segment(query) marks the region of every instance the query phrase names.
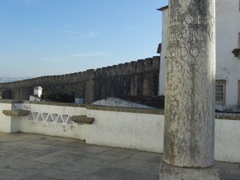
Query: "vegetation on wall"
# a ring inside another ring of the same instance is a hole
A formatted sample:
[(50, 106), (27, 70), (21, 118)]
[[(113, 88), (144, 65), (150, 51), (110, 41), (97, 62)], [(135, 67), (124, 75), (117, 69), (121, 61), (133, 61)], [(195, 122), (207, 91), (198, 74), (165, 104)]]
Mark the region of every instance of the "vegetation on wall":
[(42, 100), (49, 101), (60, 102), (73, 103), (75, 101), (75, 97), (72, 95), (68, 93), (63, 91), (57, 92), (52, 92), (46, 91), (48, 92), (43, 92), (42, 97), (41, 95)]

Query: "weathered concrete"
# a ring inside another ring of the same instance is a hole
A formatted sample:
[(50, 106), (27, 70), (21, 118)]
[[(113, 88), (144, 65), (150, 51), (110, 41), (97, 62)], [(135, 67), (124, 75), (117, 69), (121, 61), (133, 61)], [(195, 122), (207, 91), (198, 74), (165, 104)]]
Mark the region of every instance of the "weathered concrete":
[[(11, 134), (0, 133), (0, 179), (12, 179), (16, 180), (33, 179), (70, 179), (93, 180), (127, 180), (157, 180), (159, 177), (159, 163), (161, 158), (161, 154), (117, 148), (106, 147), (102, 146), (87, 145), (82, 141), (78, 140), (47, 136), (21, 133)], [(240, 180), (240, 164), (238, 163), (217, 162), (217, 164), (221, 170), (221, 180), (229, 180), (231, 179)]]
[(193, 180), (197, 179), (202, 180), (216, 180), (220, 179), (220, 173), (218, 168), (217, 167), (203, 168), (182, 168), (169, 165), (163, 162), (162, 163), (160, 167), (160, 180)]
[[(168, 50), (167, 57), (167, 82), (165, 108), (164, 150), (163, 161), (167, 164), (174, 166), (188, 168), (207, 168), (214, 165), (214, 126), (215, 110), (214, 106), (215, 102), (214, 94), (215, 84), (215, 0), (192, 0), (186, 1), (170, 0), (169, 4)], [(175, 177), (164, 174), (171, 171), (163, 171), (161, 176), (166, 177)], [(198, 174), (199, 178), (204, 176), (199, 174), (205, 172), (200, 170)], [(180, 173), (183, 176), (181, 178), (191, 179)]]
[(83, 142), (78, 140), (54, 137), (30, 134), (12, 134), (14, 135), (0, 133), (0, 179), (14, 179), (18, 180), (29, 179), (61, 179), (102, 180), (124, 180), (128, 179), (135, 180), (158, 180), (159, 164), (162, 154), (138, 151), (100, 146), (88, 145)]

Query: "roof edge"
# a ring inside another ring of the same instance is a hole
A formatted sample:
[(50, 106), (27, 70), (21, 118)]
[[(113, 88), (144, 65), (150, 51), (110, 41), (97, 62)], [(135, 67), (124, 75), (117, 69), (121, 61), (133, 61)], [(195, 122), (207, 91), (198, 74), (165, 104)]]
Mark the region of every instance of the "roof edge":
[(163, 10), (168, 9), (168, 5), (164, 6), (156, 10), (163, 11), (165, 11)]

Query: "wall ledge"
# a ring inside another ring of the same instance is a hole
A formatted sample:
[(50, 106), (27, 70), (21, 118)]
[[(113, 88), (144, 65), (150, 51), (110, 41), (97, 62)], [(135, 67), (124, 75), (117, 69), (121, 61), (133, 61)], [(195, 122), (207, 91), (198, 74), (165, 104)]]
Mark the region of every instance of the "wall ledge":
[[(37, 102), (26, 101), (16, 100), (6, 100), (0, 99), (0, 105), (1, 103), (6, 104), (31, 104), (51, 106), (57, 106), (76, 107), (80, 107), (85, 108), (88, 110), (97, 110), (104, 111), (121, 112), (132, 113), (149, 114), (164, 115), (164, 109), (147, 109), (141, 108), (117, 107), (93, 105), (81, 104), (82, 105), (70, 103), (49, 102), (43, 102), (45, 101)], [(229, 113), (223, 112), (221, 113), (217, 112), (219, 113), (215, 113), (215, 119), (234, 120), (240, 120), (240, 113)], [(18, 116), (22, 113), (16, 112), (12, 112), (12, 114), (20, 114), (14, 116)], [(7, 110), (2, 110), (6, 113)], [(13, 111), (18, 111), (16, 110), (10, 110)]]
[(137, 108), (121, 107), (104, 106), (96, 105), (89, 105), (88, 104), (87, 109), (92, 110), (99, 110), (106, 111), (123, 112), (136, 113), (151, 114), (164, 115), (164, 110), (160, 109), (151, 109)]
[(240, 120), (240, 114), (235, 114), (229, 113), (230, 114), (226, 113), (222, 114), (224, 113), (216, 113), (215, 118), (217, 119), (232, 120)]
[(84, 104), (67, 103), (58, 102), (42, 101), (32, 101), (24, 100), (8, 99), (0, 99), (0, 103), (3, 103), (16, 104), (14, 103), (19, 104), (30, 104), (45, 105), (60, 106), (75, 107), (86, 107), (86, 105)]
[(71, 119), (73, 122), (80, 124), (93, 124), (94, 120), (94, 118), (89, 117), (82, 115), (78, 115), (80, 116), (72, 116)]
[(28, 116), (30, 113), (31, 112), (27, 110), (23, 110), (19, 109), (20, 110), (2, 110), (2, 113), (6, 115), (6, 116), (17, 117), (24, 116)]

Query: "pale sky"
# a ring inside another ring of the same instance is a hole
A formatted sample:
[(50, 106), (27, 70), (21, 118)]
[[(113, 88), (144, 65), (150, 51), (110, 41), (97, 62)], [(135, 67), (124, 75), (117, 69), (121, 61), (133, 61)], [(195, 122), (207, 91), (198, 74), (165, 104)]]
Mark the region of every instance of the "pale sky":
[(71, 73), (108, 66), (115, 65), (121, 63), (133, 61), (159, 55), (156, 53), (158, 43), (161, 43), (161, 12), (155, 9), (159, 8), (168, 4), (168, 0), (74, 0), (0, 0), (0, 76), (21, 77), (33, 77), (49, 75), (57, 75)]

